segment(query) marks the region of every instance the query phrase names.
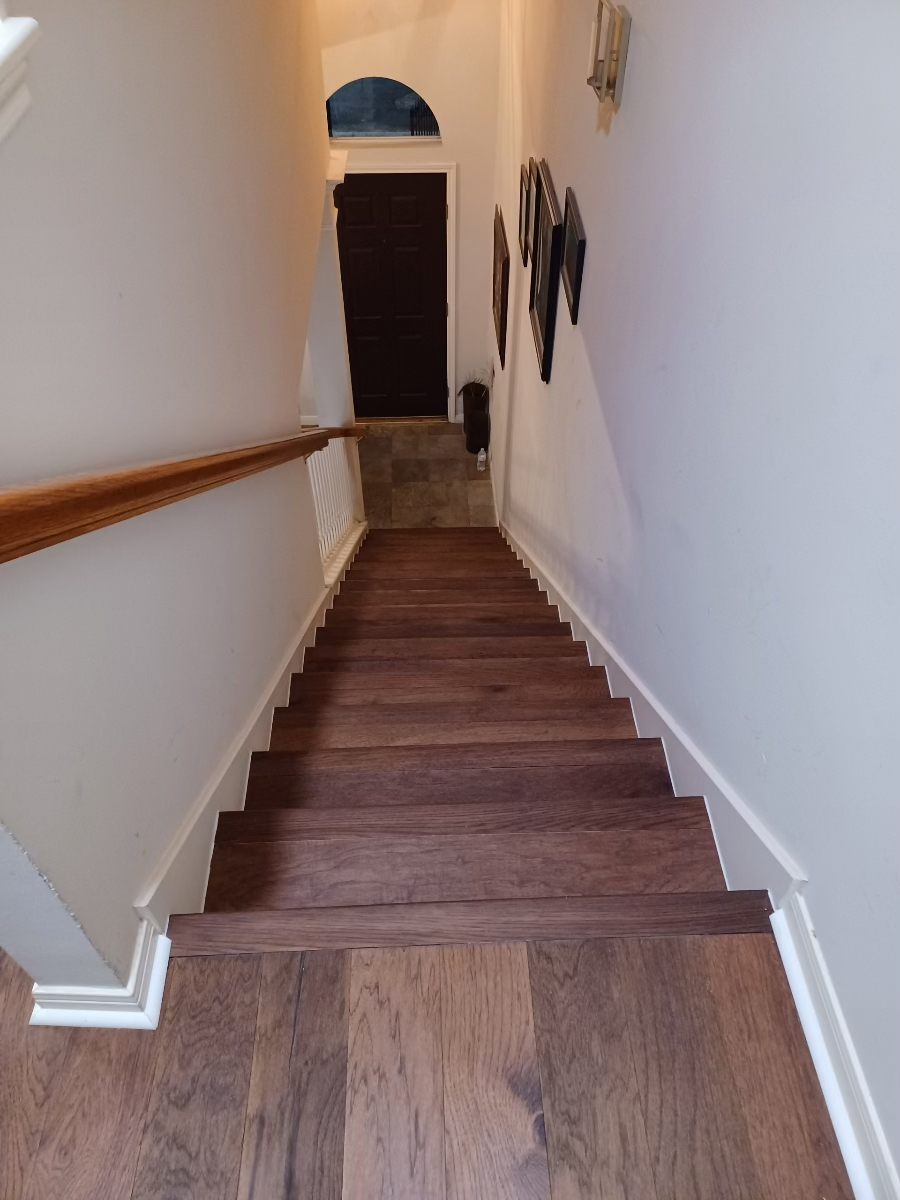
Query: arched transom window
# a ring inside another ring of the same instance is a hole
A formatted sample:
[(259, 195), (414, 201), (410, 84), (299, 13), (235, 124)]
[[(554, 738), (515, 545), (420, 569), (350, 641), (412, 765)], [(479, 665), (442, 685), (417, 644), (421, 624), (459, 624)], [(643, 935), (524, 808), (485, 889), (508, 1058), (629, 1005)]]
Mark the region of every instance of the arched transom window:
[(440, 133), (438, 123), (431, 109), (418, 93), (401, 82), (386, 77), (365, 77), (350, 82), (335, 91), (326, 102), (329, 136), (334, 138), (437, 137)]

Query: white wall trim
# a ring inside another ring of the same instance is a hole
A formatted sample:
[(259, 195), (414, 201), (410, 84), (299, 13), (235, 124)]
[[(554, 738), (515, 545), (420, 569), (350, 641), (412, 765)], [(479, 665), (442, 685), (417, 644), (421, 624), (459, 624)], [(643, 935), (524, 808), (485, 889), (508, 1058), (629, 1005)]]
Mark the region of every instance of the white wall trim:
[(801, 891), (807, 876), (786, 849), (708, 759), (625, 660), (615, 646), (588, 623), (554, 579), (501, 522), (501, 533), (560, 610), (561, 619), (571, 622), (574, 637), (586, 640), (591, 663), (607, 667), (612, 695), (630, 696), (639, 735), (661, 737), (677, 795), (704, 795), (729, 889), (768, 889), (777, 910), (772, 917), (773, 929), (802, 1025), (857, 1200), (900, 1200), (897, 1172)]
[(39, 36), (38, 22), (28, 17), (7, 17), (2, 2), (0, 2), (0, 143), (4, 140), (27, 110), (31, 102), (31, 96), (25, 81), (27, 70), (27, 58)]
[(274, 708), (288, 703), (291, 673), (301, 670), (304, 650), (313, 643), (339, 583), (355, 556), (368, 528), (364, 522), (351, 527), (327, 563), (328, 581), (288, 646), (243, 726), (232, 742), (206, 786), (192, 805), (172, 839), (150, 874), (135, 903), (137, 914), (163, 933), (173, 912), (200, 912), (203, 908), (218, 815), (220, 811), (242, 809), (244, 804), (251, 752), (268, 749)]
[(142, 921), (139, 928), (129, 979), (124, 986), (112, 988), (96, 987), (66, 987), (34, 985), (32, 992), (35, 1002), (29, 1024), (41, 1025), (142, 1029), (154, 1030), (158, 1023), (171, 944), (149, 921)]
[[(346, 172), (350, 174), (367, 173), (389, 174), (400, 173), (445, 173), (447, 177), (446, 193), (448, 210), (447, 227), (447, 361), (448, 419), (452, 422), (458, 422), (456, 401), (457, 381), (456, 363), (457, 319), (457, 162), (423, 162), (412, 159), (397, 161), (361, 160), (354, 154), (352, 161), (348, 161)], [(353, 145), (353, 151), (363, 151), (375, 147)]]
[(612, 694), (630, 698), (640, 737), (662, 737), (676, 795), (705, 795), (728, 885), (731, 889), (762, 888), (770, 891), (776, 905), (806, 880), (806, 874), (791, 855), (715, 767), (627, 662), (611, 641), (594, 629), (584, 618), (558, 583), (521, 545), (504, 524), (500, 528), (512, 548), (548, 592), (552, 603), (558, 604), (563, 620), (571, 622), (574, 636), (587, 642), (591, 663), (607, 666)]
[(770, 918), (801, 1022), (857, 1200), (899, 1200), (900, 1180), (848, 1029), (803, 896), (795, 892)]

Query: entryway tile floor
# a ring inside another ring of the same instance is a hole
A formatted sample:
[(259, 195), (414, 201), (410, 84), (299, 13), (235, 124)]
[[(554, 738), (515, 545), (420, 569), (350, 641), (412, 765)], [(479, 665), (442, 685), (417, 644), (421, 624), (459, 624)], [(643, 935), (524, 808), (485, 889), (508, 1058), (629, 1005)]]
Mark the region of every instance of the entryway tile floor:
[(392, 420), (363, 422), (368, 433), (358, 444), (366, 517), (372, 529), (399, 528), (497, 526), (489, 464), (483, 472), (477, 471), (476, 456), (466, 452), (462, 425), (443, 420), (420, 420), (411, 421)]

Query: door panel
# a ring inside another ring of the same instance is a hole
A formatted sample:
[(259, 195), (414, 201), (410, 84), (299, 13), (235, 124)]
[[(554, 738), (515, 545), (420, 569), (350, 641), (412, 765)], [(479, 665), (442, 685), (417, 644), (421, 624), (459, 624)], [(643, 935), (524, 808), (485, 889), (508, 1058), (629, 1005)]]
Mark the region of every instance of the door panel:
[(446, 176), (442, 173), (348, 175), (336, 192), (339, 247), (354, 403), (357, 417), (443, 416), (447, 410), (447, 315)]

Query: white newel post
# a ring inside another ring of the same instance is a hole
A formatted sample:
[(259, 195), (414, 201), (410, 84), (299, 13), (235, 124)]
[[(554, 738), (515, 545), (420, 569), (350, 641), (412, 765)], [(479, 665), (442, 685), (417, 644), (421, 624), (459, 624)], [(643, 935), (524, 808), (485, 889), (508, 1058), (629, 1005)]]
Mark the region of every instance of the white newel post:
[(347, 152), (331, 152), (308, 331), (308, 374), (314, 382), (315, 398), (319, 425), (325, 427), (342, 427), (352, 425), (355, 421), (347, 345), (334, 204), (334, 189), (344, 178)]

